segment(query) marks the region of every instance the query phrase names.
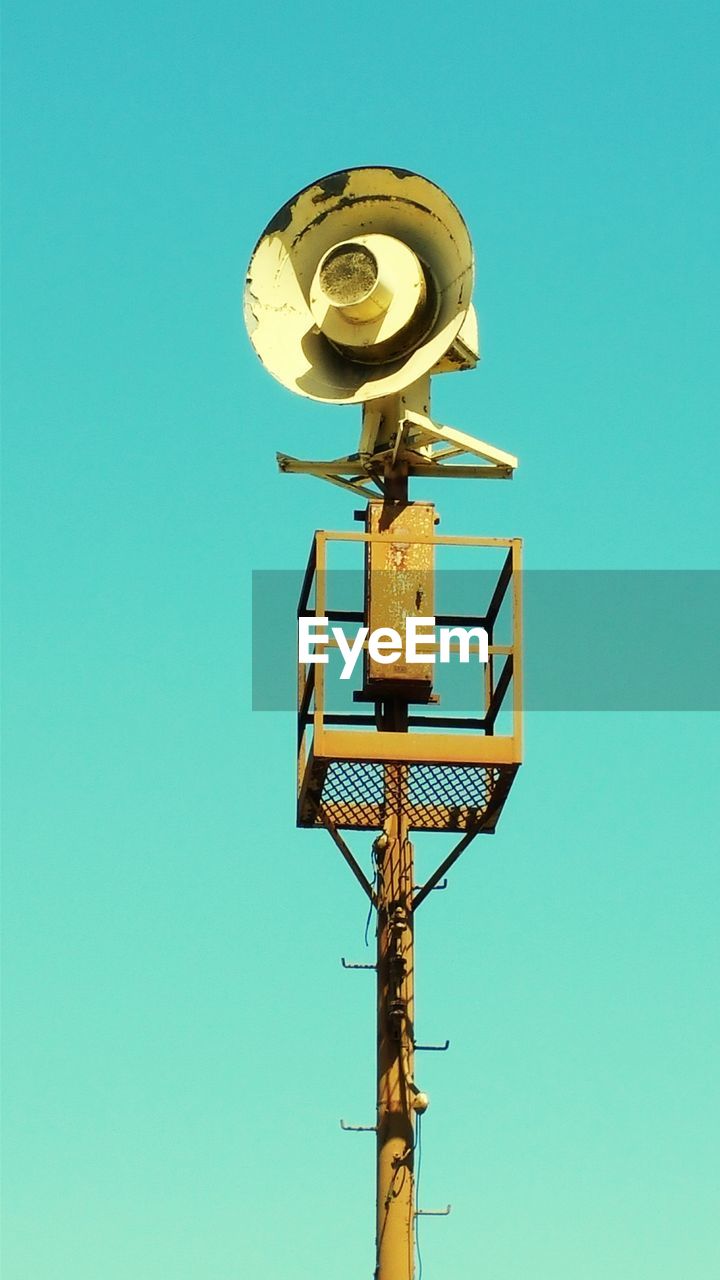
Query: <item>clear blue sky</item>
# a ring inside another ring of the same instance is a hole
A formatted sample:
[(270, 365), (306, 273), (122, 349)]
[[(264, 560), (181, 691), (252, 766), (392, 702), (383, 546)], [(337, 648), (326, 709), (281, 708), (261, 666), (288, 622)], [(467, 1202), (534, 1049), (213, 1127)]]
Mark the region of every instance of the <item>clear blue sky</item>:
[[(373, 1109), (373, 1001), (370, 976), (340, 971), (340, 954), (363, 959), (364, 901), (325, 835), (294, 831), (292, 717), (249, 712), (249, 572), (303, 564), (312, 528), (350, 524), (353, 502), (327, 485), (276, 475), (273, 453), (343, 451), (352, 444), (358, 413), (297, 400), (264, 374), (243, 334), (239, 296), (248, 255), (265, 222), (288, 196), (317, 176), (352, 164), (387, 163), (419, 170), (447, 189), (464, 212), (475, 242), (484, 361), (476, 373), (439, 381), (437, 415), (521, 455), (513, 485), (453, 486), (438, 493), (445, 531), (524, 536), (532, 567), (716, 568), (718, 441), (718, 10), (696, 0), (424, 5), (279, 5), (8, 1), (5, 22), (5, 1158), (5, 1280), (321, 1280), (373, 1272), (373, 1140), (340, 1134), (338, 1118), (370, 1123)], [(422, 1199), (429, 1208), (453, 1202), (452, 1217), (423, 1223), (424, 1280), (453, 1275), (489, 1280), (716, 1280), (718, 1168), (717, 716), (657, 713), (530, 715), (526, 762), (497, 836), (469, 852), (418, 920), (418, 1030), (425, 1040), (452, 1039), (451, 1054), (423, 1058), (422, 1083), (433, 1098), (424, 1126)]]

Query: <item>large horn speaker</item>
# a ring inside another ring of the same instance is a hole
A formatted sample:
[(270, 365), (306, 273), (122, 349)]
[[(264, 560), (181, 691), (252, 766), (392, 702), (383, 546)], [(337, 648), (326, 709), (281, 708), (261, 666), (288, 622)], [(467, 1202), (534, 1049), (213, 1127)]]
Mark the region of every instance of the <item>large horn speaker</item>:
[[(288, 201), (268, 224), (254, 251), (248, 269), (245, 293), (245, 319), (253, 346), (268, 371), (291, 391), (324, 402), (359, 403), (398, 392), (428, 373), (464, 365), (454, 345), (462, 327), (465, 339), (472, 330), (473, 252), (463, 218), (449, 197), (431, 181), (403, 169), (365, 167), (340, 171), (311, 184)], [(474, 355), (466, 349), (467, 363), (474, 363)]]

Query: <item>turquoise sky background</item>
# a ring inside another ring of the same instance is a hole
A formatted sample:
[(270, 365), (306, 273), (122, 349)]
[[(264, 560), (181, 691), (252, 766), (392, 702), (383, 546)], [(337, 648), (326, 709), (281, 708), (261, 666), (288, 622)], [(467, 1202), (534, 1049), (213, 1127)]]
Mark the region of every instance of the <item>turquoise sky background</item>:
[[(476, 373), (437, 381), (436, 415), (521, 455), (513, 485), (452, 485), (437, 491), (445, 532), (523, 536), (532, 568), (717, 568), (718, 382), (718, 12), (709, 2), (572, 3), (262, 7), (224, 3), (7, 3), (5, 23), (5, 1222), (5, 1280), (331, 1280), (373, 1273), (373, 1140), (341, 1133), (337, 1121), (373, 1122), (373, 995), (370, 975), (342, 973), (339, 955), (363, 960), (364, 900), (326, 836), (294, 830), (292, 716), (249, 712), (250, 570), (301, 566), (313, 527), (351, 525), (352, 498), (312, 480), (277, 476), (273, 452), (340, 453), (353, 445), (359, 415), (294, 398), (265, 375), (244, 337), (239, 296), (248, 255), (265, 222), (293, 192), (317, 176), (352, 164), (387, 163), (419, 170), (447, 189), (465, 213), (475, 244), (484, 361)], [(658, 713), (530, 715), (525, 764), (495, 839), (477, 843), (418, 917), (418, 1034), (453, 1047), (418, 1064), (432, 1103), (423, 1127), (422, 1202), (453, 1207), (452, 1217), (422, 1222), (424, 1280), (453, 1275), (494, 1280), (715, 1280), (718, 1274), (718, 716)], [(693, 662), (669, 600), (669, 661)], [(419, 844), (422, 867), (445, 845)], [(353, 841), (366, 864), (370, 841)]]

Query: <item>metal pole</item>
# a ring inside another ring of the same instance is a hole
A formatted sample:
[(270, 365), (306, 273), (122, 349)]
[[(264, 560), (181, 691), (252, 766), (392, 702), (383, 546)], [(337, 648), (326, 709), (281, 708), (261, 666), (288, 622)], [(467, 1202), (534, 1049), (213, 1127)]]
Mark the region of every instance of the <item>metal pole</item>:
[[(383, 834), (376, 843), (377, 887), (377, 1190), (376, 1263), (375, 1280), (414, 1280), (414, 1168), (415, 1114), (413, 1109), (414, 987), (413, 913), (414, 862), (405, 813), (406, 766), (399, 763), (384, 766), (385, 818)], [(408, 503), (407, 464), (400, 460), (385, 470), (385, 503), (390, 507)], [(408, 703), (393, 696), (381, 707), (382, 728), (399, 732), (408, 732)], [(393, 406), (397, 423), (400, 417), (399, 406)]]
[(414, 1145), (415, 1133), (412, 1084), (413, 1076), (413, 1003), (414, 989), (412, 901), (413, 885), (413, 848), (407, 837), (402, 794), (405, 783), (405, 766), (393, 765), (386, 767), (386, 794), (393, 797), (382, 835), (376, 845), (378, 880), (377, 951), (377, 1195), (376, 1280), (412, 1280), (414, 1273)]

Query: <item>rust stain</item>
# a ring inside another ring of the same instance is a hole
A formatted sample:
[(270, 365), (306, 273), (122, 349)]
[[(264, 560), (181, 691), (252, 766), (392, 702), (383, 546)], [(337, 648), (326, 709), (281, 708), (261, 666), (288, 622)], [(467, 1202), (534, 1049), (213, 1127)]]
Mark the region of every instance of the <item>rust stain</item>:
[(452, 240), (451, 234), (437, 214), (418, 201), (408, 199), (404, 196), (377, 194), (364, 194), (360, 195), (341, 197), (329, 208), (320, 213), (310, 224), (300, 230), (293, 241), (293, 248), (309, 232), (313, 230), (318, 226), (328, 217), (343, 209), (359, 204), (368, 203), (374, 206), (384, 203), (398, 203), (412, 207), (431, 217), (443, 227)]
[(334, 173), (320, 180), (315, 184), (319, 190), (317, 194), (312, 197), (313, 204), (320, 204), (330, 199), (335, 196), (342, 196), (347, 186), (350, 179), (350, 174), (347, 170)]
[(297, 197), (292, 199), (282, 206), (274, 216), (268, 225), (265, 232), (265, 236), (284, 231), (290, 226), (292, 220)]

